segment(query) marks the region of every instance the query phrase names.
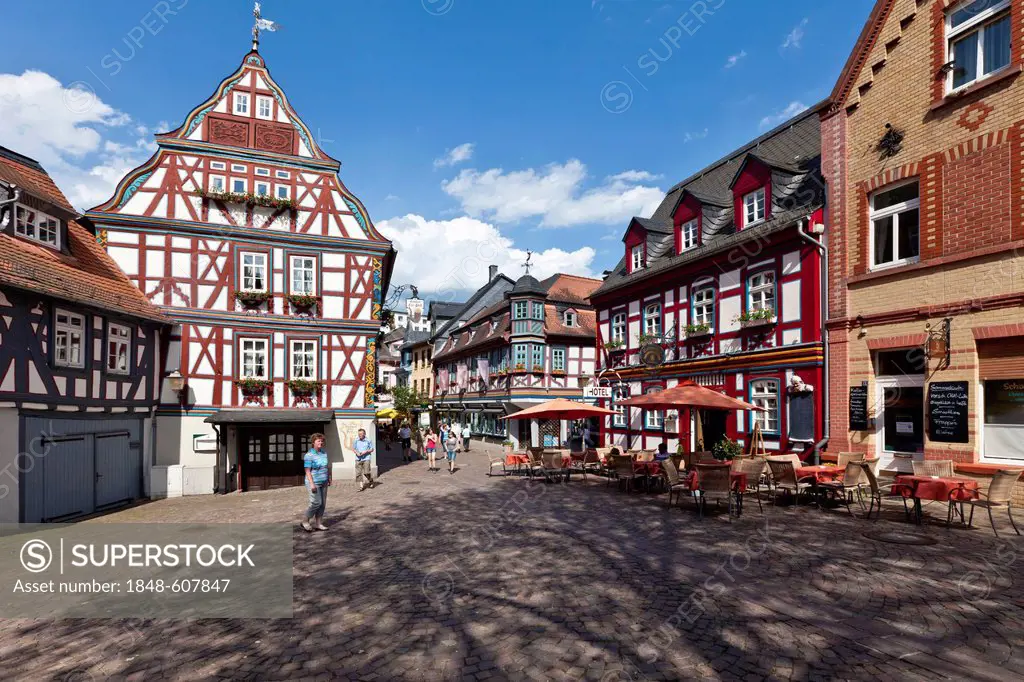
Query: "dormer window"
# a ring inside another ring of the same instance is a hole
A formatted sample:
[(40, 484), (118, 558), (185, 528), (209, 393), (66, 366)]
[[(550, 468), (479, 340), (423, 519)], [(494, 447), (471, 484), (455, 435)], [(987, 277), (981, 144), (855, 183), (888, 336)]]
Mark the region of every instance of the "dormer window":
[(1011, 33), (1010, 0), (967, 0), (955, 6), (946, 16), (947, 60), (952, 61), (952, 68), (949, 73), (947, 86), (951, 91), (967, 86), (1009, 65), (1011, 58)]
[(242, 115), (247, 116), (249, 112), (249, 95), (246, 93), (235, 93), (234, 100), (234, 113), (237, 115)]
[(578, 316), (576, 311), (572, 310), (566, 310), (563, 316), (563, 322), (565, 327), (573, 328), (578, 326)]
[(644, 250), (643, 244), (632, 247), (631, 252), (631, 272), (640, 270), (645, 267)]
[(31, 208), (19, 204), (16, 205), (15, 234), (32, 240), (59, 250), (60, 234), (60, 221), (56, 218)]
[(681, 250), (684, 251), (696, 248), (699, 244), (699, 227), (698, 220), (695, 218), (682, 224), (680, 229), (681, 243)]
[(765, 221), (766, 199), (765, 190), (763, 187), (745, 195), (743, 199), (744, 215), (744, 227), (747, 227)]

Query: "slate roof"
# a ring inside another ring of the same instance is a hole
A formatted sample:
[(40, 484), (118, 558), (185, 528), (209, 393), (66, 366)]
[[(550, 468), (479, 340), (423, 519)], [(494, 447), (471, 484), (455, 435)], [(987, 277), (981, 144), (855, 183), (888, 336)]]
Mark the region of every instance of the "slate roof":
[(421, 331), (411, 330), (407, 332), (404, 341), (401, 347), (404, 350), (420, 344), (428, 342), (431, 336), (430, 331)]
[(466, 302), (454, 302), (430, 301), (428, 309), (428, 316), (433, 316), (449, 318), (453, 317), (465, 306)]
[[(795, 221), (808, 215), (824, 205), (824, 185), (820, 171), (820, 112), (827, 103), (822, 102), (673, 186), (651, 217), (632, 219), (647, 231), (647, 266), (637, 272), (627, 273), (625, 253), (592, 296), (597, 297), (650, 278), (665, 271), (721, 252), (743, 242), (789, 229)], [(735, 223), (731, 186), (740, 170), (750, 157), (756, 158), (770, 168), (772, 173), (772, 208), (768, 221), (738, 232)], [(680, 202), (688, 192), (701, 202), (703, 219), (702, 246), (676, 255), (673, 215)]]
[(468, 311), (498, 283), (502, 281), (514, 285), (513, 280), (505, 275), (500, 273), (479, 289), (453, 314), (451, 318), (435, 332), (431, 335), (431, 340), (435, 340), (454, 329), (458, 323), (458, 318), (464, 311)]
[[(78, 215), (61, 191), (38, 162), (0, 146), (0, 198), (10, 198), (9, 185), (16, 185), (24, 196), (28, 195), (51, 206), (55, 216), (67, 221), (66, 252), (57, 251), (29, 240), (0, 232), (0, 284), (83, 305), (142, 319), (169, 324), (169, 320), (141, 293), (97, 242), (95, 235), (78, 221)], [(6, 207), (3, 214), (10, 215), (12, 207)]]

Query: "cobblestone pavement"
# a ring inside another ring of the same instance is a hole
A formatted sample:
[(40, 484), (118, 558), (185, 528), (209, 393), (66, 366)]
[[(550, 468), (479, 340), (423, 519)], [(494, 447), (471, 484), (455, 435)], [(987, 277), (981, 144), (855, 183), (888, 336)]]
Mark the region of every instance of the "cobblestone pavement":
[[(878, 523), (810, 507), (748, 505), (743, 517), (730, 523), (723, 512), (700, 520), (690, 507), (667, 509), (665, 494), (626, 493), (593, 478), (557, 485), (487, 475), (487, 458), (478, 445), (460, 457), (458, 473), (427, 473), (424, 461), (402, 465), (396, 452), (379, 488), (358, 493), (351, 484), (333, 487), (328, 511), (329, 533), (294, 534), (295, 615), (291, 620), (7, 621), (0, 624), (0, 679), (298, 679), (424, 680), (941, 679), (1024, 679), (1024, 596), (1020, 578), (1024, 545), (1008, 528), (1000, 540), (987, 528), (948, 530), (936, 523), (910, 527), (895, 506)], [(296, 522), (305, 502), (302, 488), (218, 497), (181, 498), (145, 504), (88, 522)], [(863, 536), (876, 531), (914, 532), (937, 539), (931, 547), (887, 544)], [(945, 510), (933, 504), (925, 512), (944, 521)]]

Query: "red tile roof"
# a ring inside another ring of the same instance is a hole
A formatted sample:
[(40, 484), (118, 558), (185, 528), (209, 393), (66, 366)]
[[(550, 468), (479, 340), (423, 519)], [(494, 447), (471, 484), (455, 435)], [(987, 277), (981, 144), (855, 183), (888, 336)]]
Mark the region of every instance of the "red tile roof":
[[(65, 254), (22, 238), (0, 233), (0, 284), (34, 292), (55, 298), (87, 305), (136, 317), (166, 323), (170, 322), (146, 298), (117, 266), (90, 231), (74, 220), (69, 220), (67, 245), (70, 255)], [(32, 160), (0, 148), (0, 181), (18, 186), (22, 191), (68, 212), (77, 215), (66, 198), (42, 168)]]
[(547, 287), (549, 301), (553, 301), (573, 303), (589, 303), (589, 297), (603, 282), (600, 280), (565, 274), (558, 274), (543, 282)]

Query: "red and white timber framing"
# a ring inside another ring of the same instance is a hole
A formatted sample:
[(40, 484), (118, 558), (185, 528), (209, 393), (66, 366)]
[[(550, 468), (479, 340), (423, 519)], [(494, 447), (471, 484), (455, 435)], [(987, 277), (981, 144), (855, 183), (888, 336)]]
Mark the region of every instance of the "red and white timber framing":
[[(148, 298), (179, 324), (167, 341), (168, 371), (179, 369), (189, 389), (188, 408), (203, 411), (257, 404), (276, 408), (308, 406), (333, 409), (339, 416), (372, 417), (376, 337), (379, 330), (382, 295), (394, 255), (389, 242), (376, 230), (362, 204), (338, 178), (340, 164), (322, 151), (269, 72), (261, 56), (253, 50), (234, 73), (223, 80), (211, 97), (191, 111), (180, 128), (157, 136), (157, 153), (122, 179), (112, 199), (88, 212), (111, 256)], [(296, 377), (292, 355), (305, 348), (301, 341), (314, 342), (316, 380), (322, 387), (312, 396), (293, 395), (287, 383)], [(243, 394), (236, 381), (253, 370), (252, 354), (245, 373), (242, 343), (255, 340), (264, 353), (256, 375), (272, 383), (262, 395)], [(164, 387), (162, 413), (178, 412), (177, 397)], [(312, 296), (316, 303), (299, 309), (289, 296)], [(236, 301), (238, 292), (260, 293), (266, 300)], [(312, 285), (305, 276), (301, 272), (312, 270)]]

